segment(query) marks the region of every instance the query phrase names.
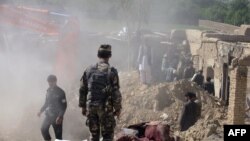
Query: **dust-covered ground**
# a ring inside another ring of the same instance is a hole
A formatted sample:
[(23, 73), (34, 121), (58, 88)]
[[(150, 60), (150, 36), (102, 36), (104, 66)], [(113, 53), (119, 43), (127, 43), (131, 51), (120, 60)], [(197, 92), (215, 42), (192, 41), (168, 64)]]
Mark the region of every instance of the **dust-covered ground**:
[[(202, 140), (206, 138), (212, 138), (212, 140), (222, 140), (222, 127), (223, 123), (226, 119), (226, 109), (217, 105), (217, 100), (209, 95), (197, 86), (185, 80), (171, 83), (163, 83), (146, 86), (139, 83), (138, 72), (134, 71), (128, 72), (120, 73), (120, 77), (121, 89), (123, 97), (123, 110), (121, 115), (121, 119), (117, 122), (117, 130), (128, 125), (138, 123), (145, 121), (153, 121), (157, 120), (164, 121), (171, 125), (175, 135), (179, 135), (186, 140)], [(28, 102), (19, 97), (18, 99), (21, 101), (29, 103), (21, 108), (19, 107), (10, 106), (10, 109), (1, 99), (1, 104), (5, 104), (3, 108), (1, 105), (1, 112), (1, 116), (0, 141), (26, 141), (41, 140), (40, 128), (41, 122), (43, 117), (39, 118), (36, 115), (43, 101), (38, 101)], [(81, 114), (80, 110), (78, 107), (78, 87), (76, 84), (73, 88), (67, 91), (68, 107), (65, 117), (64, 126), (64, 138), (75, 141), (84, 139), (88, 137), (88, 131), (85, 125), (85, 119)], [(192, 127), (188, 131), (180, 133), (178, 131), (178, 117), (184, 103), (184, 93), (187, 91), (192, 91), (197, 93), (199, 98), (202, 103), (202, 115), (200, 120)], [(44, 97), (44, 91), (36, 92), (35, 96)], [(10, 101), (12, 99), (17, 100), (16, 97), (5, 97), (10, 100), (8, 105), (16, 105)], [(51, 129), (52, 137), (53, 133)], [(32, 101), (31, 96), (30, 99)]]
[[(126, 72), (120, 73), (121, 90), (123, 97), (123, 109), (120, 120), (117, 123), (117, 130), (128, 125), (148, 121), (153, 121), (157, 120), (164, 121), (171, 125), (174, 134), (180, 136), (186, 140), (203, 140), (207, 138), (211, 140), (222, 140), (222, 129), (223, 123), (226, 119), (226, 110), (224, 107), (218, 106), (216, 98), (210, 96), (200, 88), (186, 80), (170, 83), (164, 83), (154, 84), (150, 86), (147, 86), (140, 84), (139, 79), (138, 72), (134, 71)], [(12, 97), (10, 92), (6, 97), (1, 99), (0, 136), (0, 141), (27, 141), (42, 140), (42, 137), (40, 133), (40, 127), (43, 117), (39, 118), (36, 115), (44, 100), (39, 100), (31, 97), (39, 97), (42, 99), (46, 98), (44, 93), (47, 86), (45, 85), (32, 91), (35, 94), (28, 97), (23, 97), (22, 92), (20, 87), (20, 97)], [(85, 125), (85, 118), (81, 115), (81, 111), (78, 107), (78, 81), (75, 86), (68, 90), (67, 89), (68, 108), (65, 115), (64, 126), (64, 138), (75, 141), (84, 139), (88, 137), (88, 131)], [(199, 121), (187, 131), (182, 133), (178, 132), (178, 117), (185, 101), (184, 98), (184, 93), (190, 91), (197, 93), (199, 99), (202, 103), (202, 115)], [(29, 78), (22, 78), (20, 84), (27, 83), (35, 85), (34, 83), (38, 83), (42, 84), (45, 82), (29, 82)], [(21, 104), (21, 108), (14, 102), (22, 102), (28, 104)], [(11, 92), (11, 88), (5, 91)], [(7, 83), (6, 85), (11, 85), (11, 83)], [(53, 133), (51, 129), (51, 134), (53, 137)], [(37, 74), (31, 74), (31, 76)]]

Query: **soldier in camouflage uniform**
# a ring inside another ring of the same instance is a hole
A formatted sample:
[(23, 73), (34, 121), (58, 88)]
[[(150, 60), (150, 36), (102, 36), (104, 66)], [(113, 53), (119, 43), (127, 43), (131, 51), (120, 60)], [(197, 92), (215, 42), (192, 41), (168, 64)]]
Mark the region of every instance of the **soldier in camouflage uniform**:
[(115, 117), (119, 118), (122, 109), (121, 104), (122, 99), (121, 94), (119, 90), (120, 86), (119, 85), (119, 79), (117, 70), (109, 65), (109, 59), (111, 56), (111, 45), (101, 45), (98, 51), (98, 58), (101, 60), (96, 64), (87, 68), (84, 73), (81, 79), (81, 86), (79, 91), (80, 95), (79, 100), (79, 105), (82, 109), (82, 114), (87, 117), (86, 123), (89, 128), (91, 135), (91, 141), (99, 141), (100, 137), (100, 132), (104, 141), (112, 141), (114, 136), (114, 129), (116, 125)]

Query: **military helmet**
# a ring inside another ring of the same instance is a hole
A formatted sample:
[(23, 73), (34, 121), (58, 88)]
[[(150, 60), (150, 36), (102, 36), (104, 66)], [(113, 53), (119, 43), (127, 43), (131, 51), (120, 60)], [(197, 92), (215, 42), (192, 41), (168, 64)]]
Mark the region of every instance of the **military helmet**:
[(103, 44), (99, 47), (97, 56), (100, 58), (110, 58), (112, 56), (111, 49), (111, 45), (107, 44)]

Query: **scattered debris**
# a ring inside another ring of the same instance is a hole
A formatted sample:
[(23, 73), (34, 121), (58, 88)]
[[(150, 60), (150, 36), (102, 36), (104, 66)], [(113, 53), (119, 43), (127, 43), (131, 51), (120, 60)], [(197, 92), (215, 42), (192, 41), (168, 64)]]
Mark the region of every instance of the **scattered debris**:
[[(135, 72), (123, 73), (120, 74), (121, 80), (121, 85), (123, 97), (123, 109), (120, 121), (118, 123), (118, 129), (134, 124), (143, 122), (152, 121), (164, 121), (171, 125), (172, 130), (183, 139), (188, 141), (195, 140), (202, 140), (211, 136), (217, 137), (221, 140), (223, 140), (221, 136), (216, 136), (224, 132), (222, 131), (223, 123), (226, 118), (227, 109), (221, 106), (216, 104), (220, 100), (210, 95), (197, 85), (185, 80), (178, 81), (170, 83), (164, 83), (156, 84), (149, 86), (144, 85), (140, 84), (138, 76), (138, 72), (134, 71)], [(178, 132), (178, 123), (179, 115), (185, 102), (184, 94), (189, 91), (195, 92), (198, 98), (202, 104), (202, 112), (201, 117), (193, 127), (188, 130), (184, 132)]]

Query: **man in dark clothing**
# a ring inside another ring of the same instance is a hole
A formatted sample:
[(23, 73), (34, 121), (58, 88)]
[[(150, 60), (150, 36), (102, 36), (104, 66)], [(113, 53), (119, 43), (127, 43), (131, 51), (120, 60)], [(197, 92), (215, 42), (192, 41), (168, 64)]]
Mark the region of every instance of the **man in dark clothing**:
[(190, 63), (189, 66), (184, 69), (183, 76), (184, 79), (191, 79), (195, 72), (195, 68), (194, 70), (193, 65), (194, 64)]
[(49, 89), (48, 87), (45, 103), (38, 114), (39, 118), (44, 111), (45, 111), (45, 115), (46, 115), (41, 128), (42, 135), (45, 141), (51, 141), (51, 137), (49, 133), (49, 129), (51, 125), (53, 126), (55, 134), (56, 139), (62, 139), (62, 131), (63, 117), (67, 107), (67, 103), (65, 93), (61, 88), (57, 86), (57, 79), (55, 75), (49, 75), (47, 80), (49, 85)]
[(211, 81), (211, 77), (207, 77), (206, 81), (207, 81), (204, 85), (204, 89), (210, 94), (214, 95), (214, 85)]
[(110, 67), (109, 63), (109, 59), (111, 56), (111, 45), (101, 45), (98, 51), (98, 56), (100, 60), (97, 64), (89, 67), (85, 71), (81, 79), (81, 86), (79, 92), (80, 92), (79, 105), (82, 109), (82, 114), (87, 117), (86, 123), (89, 128), (91, 135), (91, 141), (99, 141), (100, 137), (100, 132), (103, 138), (103, 141), (112, 141), (114, 137), (114, 129), (116, 125), (115, 116), (119, 118), (122, 107), (121, 104), (122, 97), (119, 88), (120, 88), (119, 83), (119, 79), (117, 70), (113, 67)]
[(197, 111), (198, 113), (198, 105), (199, 104), (195, 103), (195, 94), (190, 92), (189, 92), (184, 96), (186, 97), (188, 102), (185, 104), (180, 117), (180, 131), (185, 131), (190, 127), (193, 125), (194, 125), (198, 118), (197, 115), (198, 117)]
[(194, 75), (191, 80), (191, 81), (196, 83), (198, 85), (202, 87), (204, 81), (204, 77), (202, 73), (204, 72), (201, 70), (196, 73)]
[(198, 108), (197, 109), (197, 118), (198, 120), (201, 116), (202, 108), (202, 104), (200, 100), (198, 99), (196, 95), (193, 97), (194, 102), (196, 103)]

